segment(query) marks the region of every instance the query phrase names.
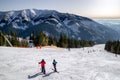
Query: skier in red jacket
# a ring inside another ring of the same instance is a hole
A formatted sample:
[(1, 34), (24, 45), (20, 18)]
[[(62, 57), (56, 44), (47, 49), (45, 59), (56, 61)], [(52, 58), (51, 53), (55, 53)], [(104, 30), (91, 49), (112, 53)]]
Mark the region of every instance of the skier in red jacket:
[(45, 67), (46, 62), (44, 60), (43, 58), (41, 62), (38, 63), (42, 65), (41, 66), (42, 71), (40, 71), (44, 74), (46, 74)]

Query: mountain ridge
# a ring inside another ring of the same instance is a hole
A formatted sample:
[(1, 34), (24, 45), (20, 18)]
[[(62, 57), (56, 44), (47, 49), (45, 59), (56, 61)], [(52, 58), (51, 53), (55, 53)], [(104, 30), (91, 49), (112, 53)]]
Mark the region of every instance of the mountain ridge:
[(22, 10), (14, 11), (0, 12), (0, 30), (1, 30), (7, 33), (11, 33), (9, 32), (11, 31), (15, 32), (18, 36), (22, 37), (26, 37), (30, 36), (30, 35), (33, 31), (38, 33), (35, 34), (39, 34), (40, 31), (44, 31), (48, 36), (52, 36), (58, 38), (59, 38), (60, 33), (65, 34), (70, 38), (81, 39), (94, 41), (98, 43), (103, 43), (107, 41), (108, 40), (117, 40), (119, 37), (116, 36), (118, 33), (111, 29), (106, 27), (103, 25), (98, 23), (93, 20), (86, 17), (84, 17), (72, 14), (66, 13), (61, 13), (57, 11), (53, 10), (45, 10), (30, 9), (26, 9)]

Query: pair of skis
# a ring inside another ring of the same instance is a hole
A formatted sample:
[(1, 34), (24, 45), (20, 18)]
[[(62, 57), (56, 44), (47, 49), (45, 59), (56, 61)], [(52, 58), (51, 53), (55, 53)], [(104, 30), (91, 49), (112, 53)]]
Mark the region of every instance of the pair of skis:
[(53, 70), (55, 69), (52, 69), (54, 72), (58, 73), (60, 72)]

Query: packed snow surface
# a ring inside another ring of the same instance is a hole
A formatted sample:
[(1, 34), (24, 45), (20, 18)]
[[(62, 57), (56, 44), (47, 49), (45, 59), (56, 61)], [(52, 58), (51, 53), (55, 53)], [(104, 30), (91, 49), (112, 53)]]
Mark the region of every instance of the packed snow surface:
[[(42, 49), (30, 48), (18, 48), (4, 47), (0, 47), (0, 80), (120, 80), (120, 56), (115, 57), (115, 55), (104, 50), (104, 44), (100, 45), (96, 45), (92, 47), (78, 48), (70, 49), (70, 51), (67, 49), (52, 47), (43, 47)], [(42, 60), (40, 59), (45, 59), (46, 63), (46, 72), (47, 76), (45, 77), (43, 77), (44, 75), (40, 73), (40, 65), (37, 64)], [(57, 69), (59, 73), (54, 73), (52, 69), (53, 69), (52, 62), (53, 59), (56, 59), (57, 63)], [(28, 75), (30, 75), (30, 78), (28, 78)]]

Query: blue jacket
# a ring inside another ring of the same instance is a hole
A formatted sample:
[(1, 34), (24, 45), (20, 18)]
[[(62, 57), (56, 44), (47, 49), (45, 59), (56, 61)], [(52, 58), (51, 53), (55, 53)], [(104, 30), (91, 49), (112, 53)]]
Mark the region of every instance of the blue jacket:
[(57, 63), (54, 59), (53, 61), (53, 65), (56, 65)]

